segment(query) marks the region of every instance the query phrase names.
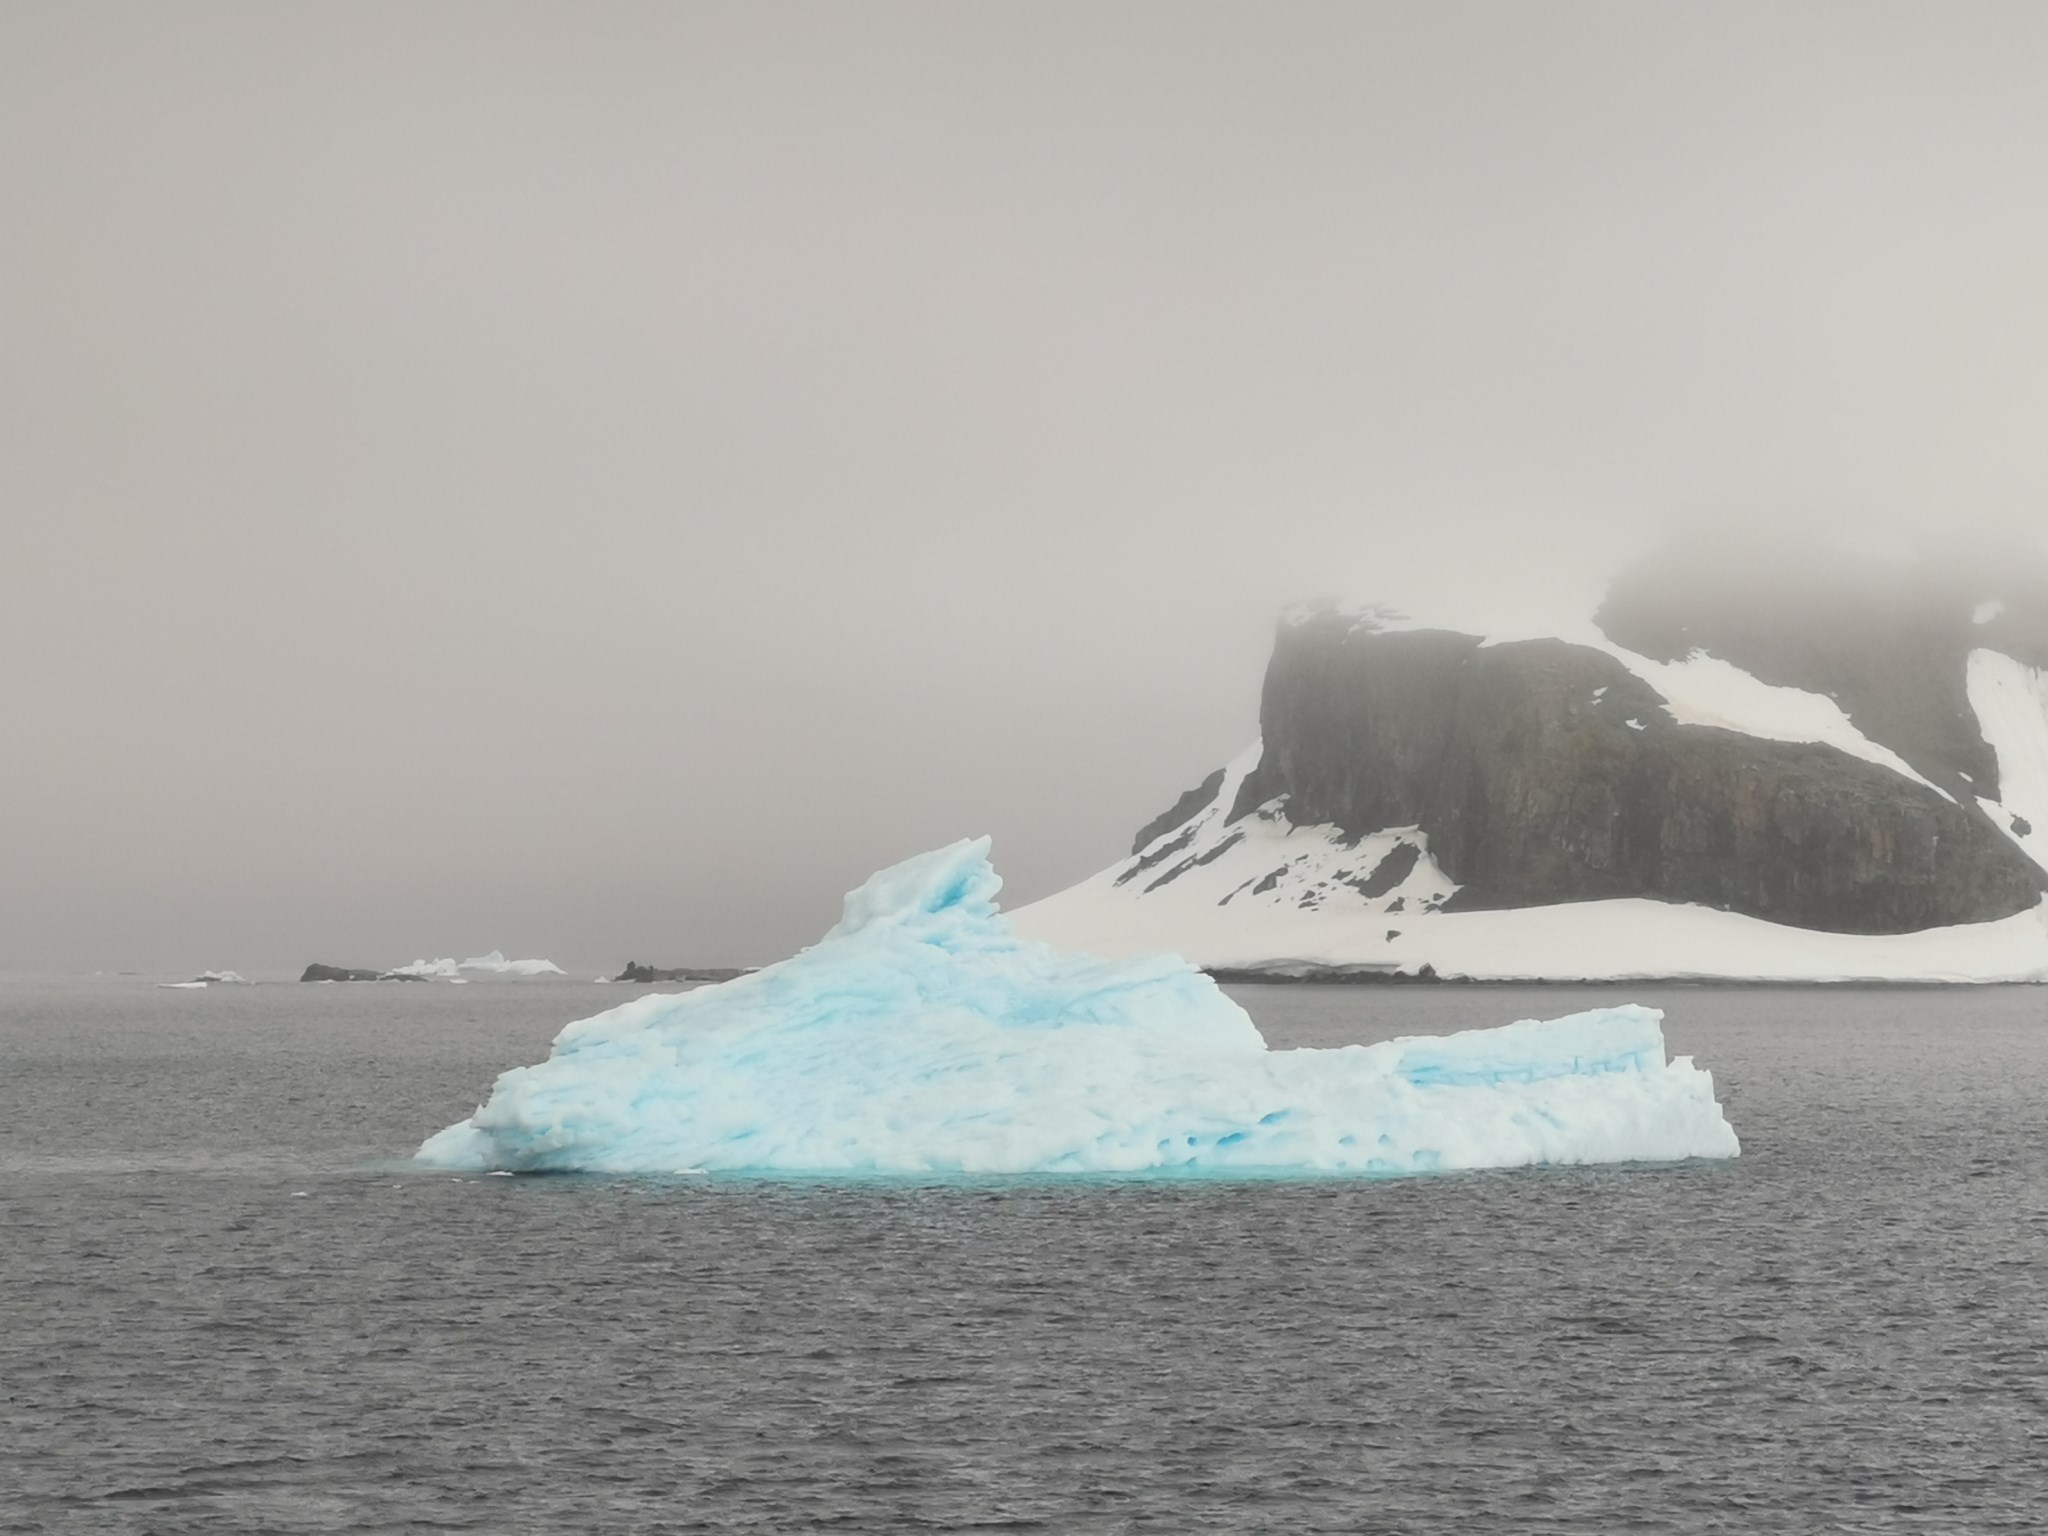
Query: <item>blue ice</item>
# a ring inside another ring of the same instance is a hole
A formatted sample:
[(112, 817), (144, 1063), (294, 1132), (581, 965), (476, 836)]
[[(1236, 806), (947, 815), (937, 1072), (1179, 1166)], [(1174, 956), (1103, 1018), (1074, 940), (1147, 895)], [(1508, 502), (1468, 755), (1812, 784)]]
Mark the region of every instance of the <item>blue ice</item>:
[(879, 872), (846, 898), (842, 920), (813, 947), (754, 974), (679, 994), (652, 994), (563, 1028), (545, 1062), (504, 1072), (474, 1115), (428, 1139), (416, 1156), (431, 1166), (509, 1171), (951, 1173), (1200, 1171), (1374, 1173), (1735, 1156), (1739, 1149), (1706, 1073), (1683, 1057), (1667, 1061), (1658, 1011), (1628, 1005), (1462, 1033), (1329, 1049), (1270, 1050), (1247, 1014), (1204, 974), (1174, 955), (1111, 963), (1020, 939), (999, 911), (986, 838), (936, 850)]

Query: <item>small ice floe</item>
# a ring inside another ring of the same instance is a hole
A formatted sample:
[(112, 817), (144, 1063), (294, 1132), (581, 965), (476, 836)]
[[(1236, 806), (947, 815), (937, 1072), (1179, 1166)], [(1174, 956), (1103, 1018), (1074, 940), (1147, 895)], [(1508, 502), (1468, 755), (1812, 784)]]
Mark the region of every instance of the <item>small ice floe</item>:
[(161, 983), (157, 984), (160, 989), (206, 989), (207, 983), (202, 980), (191, 980), (189, 981)]
[(157, 984), (159, 987), (181, 989), (203, 989), (210, 985), (251, 985), (247, 978), (232, 970), (209, 970), (190, 980)]
[(1638, 718), (1631, 717), (1624, 722), (1628, 728), (1638, 731), (1642, 731), (1647, 728), (1642, 721)]

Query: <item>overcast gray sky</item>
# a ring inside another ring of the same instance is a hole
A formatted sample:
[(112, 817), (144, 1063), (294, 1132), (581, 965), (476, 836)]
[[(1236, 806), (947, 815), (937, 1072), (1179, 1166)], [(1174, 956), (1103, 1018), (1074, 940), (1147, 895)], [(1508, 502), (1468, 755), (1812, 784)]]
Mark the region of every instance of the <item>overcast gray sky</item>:
[(1592, 581), (1664, 523), (1734, 515), (1853, 529), (2040, 517), (2048, 491), (2048, 6), (2033, 3), (1195, 4), (52, 4), (0, 4), (0, 963), (12, 969), (379, 964), (496, 946), (580, 965), (770, 959), (815, 936), (869, 869), (956, 836), (991, 831), (1015, 900), (1043, 894), (1108, 862), (1139, 824), (1249, 739), (1275, 610), (1314, 592), (1518, 598)]

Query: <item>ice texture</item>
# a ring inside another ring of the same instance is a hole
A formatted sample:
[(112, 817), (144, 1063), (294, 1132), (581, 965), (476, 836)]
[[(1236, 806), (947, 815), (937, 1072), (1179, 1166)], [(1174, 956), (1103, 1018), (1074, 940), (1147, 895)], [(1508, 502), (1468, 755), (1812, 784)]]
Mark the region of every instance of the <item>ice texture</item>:
[(505, 1072), (476, 1114), (427, 1140), (417, 1158), (431, 1166), (500, 1171), (929, 1173), (1307, 1171), (1383, 1174), (1528, 1165), (1734, 1157), (1739, 1150), (1706, 1074), (1685, 1058), (1666, 1061), (1658, 1011), (1632, 1005), (1445, 1036), (1329, 1049), (1270, 1050), (1247, 1014), (1204, 974), (1174, 955), (1108, 962), (1020, 938), (995, 906), (999, 883), (984, 839), (957, 843), (879, 872), (846, 898), (842, 920), (815, 946), (749, 976), (679, 994), (652, 994), (564, 1028), (545, 1062)]

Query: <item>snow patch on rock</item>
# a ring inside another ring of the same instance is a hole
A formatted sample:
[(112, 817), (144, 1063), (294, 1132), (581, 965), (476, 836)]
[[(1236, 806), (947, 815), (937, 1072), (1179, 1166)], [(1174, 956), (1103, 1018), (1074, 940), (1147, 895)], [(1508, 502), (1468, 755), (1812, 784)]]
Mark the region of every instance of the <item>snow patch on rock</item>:
[(1602, 639), (1598, 646), (1665, 697), (1667, 712), (1676, 724), (1718, 727), (1765, 740), (1826, 745), (1899, 774), (1953, 801), (1953, 797), (1913, 769), (1901, 756), (1864, 735), (1834, 699), (1813, 692), (1766, 683), (1733, 664), (1697, 649), (1680, 661), (1660, 663)]

